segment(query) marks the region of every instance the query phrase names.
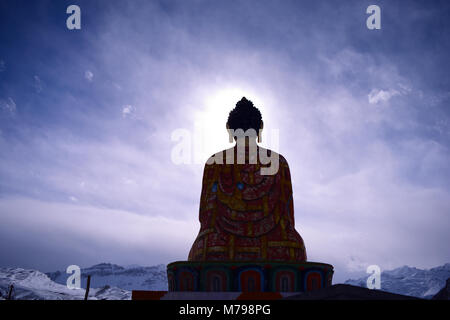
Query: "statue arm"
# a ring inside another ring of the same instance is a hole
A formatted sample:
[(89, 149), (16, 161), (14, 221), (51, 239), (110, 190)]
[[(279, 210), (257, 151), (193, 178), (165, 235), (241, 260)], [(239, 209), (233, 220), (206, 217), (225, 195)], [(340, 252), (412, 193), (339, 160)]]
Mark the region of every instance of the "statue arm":
[(207, 211), (209, 211), (208, 204), (210, 198), (209, 194), (210, 190), (210, 185), (212, 165), (205, 164), (203, 172), (202, 186), (201, 191), (200, 201), (199, 212), (199, 220), (202, 226), (206, 226), (207, 225), (207, 221), (206, 221), (208, 217)]
[(286, 195), (285, 195), (287, 203), (288, 214), (288, 218), (293, 227), (295, 224), (294, 214), (293, 193), (292, 184), (290, 170), (289, 166), (286, 160), (283, 158), (281, 162), (281, 167), (283, 171), (283, 175), (282, 176), (283, 180), (284, 180), (282, 184), (284, 189), (285, 189)]

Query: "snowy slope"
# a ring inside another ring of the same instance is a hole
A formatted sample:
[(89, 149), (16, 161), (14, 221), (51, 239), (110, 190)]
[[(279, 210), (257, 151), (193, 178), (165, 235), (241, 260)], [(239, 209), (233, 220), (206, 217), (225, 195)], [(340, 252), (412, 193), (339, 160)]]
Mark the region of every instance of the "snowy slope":
[[(84, 299), (85, 289), (70, 289), (65, 285), (60, 284), (53, 281), (45, 274), (35, 270), (28, 270), (20, 268), (0, 268), (0, 292), (4, 299), (9, 291), (10, 285), (14, 285), (13, 298), (19, 300), (80, 300)], [(90, 289), (88, 300), (99, 300), (103, 299), (112, 300), (127, 300), (131, 299), (131, 292), (121, 289), (113, 287), (93, 288)]]
[[(88, 268), (82, 268), (81, 273), (82, 277), (81, 284), (85, 288), (87, 275), (91, 275), (91, 287), (102, 287), (106, 285), (112, 286), (128, 290), (157, 290), (168, 291), (166, 265), (161, 265), (146, 267), (132, 265), (134, 266), (124, 267), (108, 263), (102, 263)], [(57, 272), (47, 273), (50, 279), (61, 284), (66, 284), (67, 279), (70, 275), (63, 271), (55, 271)]]
[[(108, 263), (104, 263), (82, 269), (82, 286), (85, 287), (87, 275), (91, 275), (91, 287), (89, 299), (98, 299), (119, 300), (131, 298), (131, 290), (167, 290), (167, 282), (166, 267), (162, 265), (150, 267), (135, 266), (123, 267)], [(66, 282), (68, 275), (63, 271), (58, 271), (46, 274), (33, 270), (28, 270), (20, 268), (0, 268), (0, 292), (4, 298), (11, 283), (15, 286), (15, 299), (84, 299), (85, 289), (67, 289)], [(383, 271), (381, 275), (381, 289), (389, 292), (425, 298), (430, 298), (445, 286), (446, 279), (450, 278), (450, 262), (444, 265), (426, 270), (405, 266), (392, 270)], [(356, 280), (348, 280), (344, 283), (363, 287), (366, 287), (367, 276)]]
[[(450, 263), (437, 267), (429, 269), (420, 269), (413, 267), (404, 266), (391, 270), (386, 270), (381, 273), (381, 290), (406, 295), (429, 299), (445, 286), (446, 281), (450, 276)], [(348, 280), (344, 283), (357, 286), (366, 287), (366, 282), (368, 276), (354, 280)]]

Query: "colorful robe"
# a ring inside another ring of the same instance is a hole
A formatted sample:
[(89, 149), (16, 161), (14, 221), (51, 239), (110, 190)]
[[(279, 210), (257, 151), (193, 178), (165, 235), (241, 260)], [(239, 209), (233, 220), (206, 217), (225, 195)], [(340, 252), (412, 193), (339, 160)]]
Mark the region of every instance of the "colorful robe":
[[(204, 170), (200, 204), (199, 217), (201, 227), (198, 235), (189, 253), (188, 261), (284, 261), (301, 262), (306, 261), (306, 252), (303, 240), (294, 227), (294, 216), (292, 187), (289, 166), (283, 156), (279, 155), (279, 168), (277, 173), (273, 175), (260, 175), (260, 169), (262, 165), (258, 156), (257, 164), (235, 164), (206, 164)], [(234, 153), (236, 161), (236, 147), (234, 147)], [(223, 159), (227, 151), (223, 150)], [(246, 154), (248, 156), (248, 148)]]

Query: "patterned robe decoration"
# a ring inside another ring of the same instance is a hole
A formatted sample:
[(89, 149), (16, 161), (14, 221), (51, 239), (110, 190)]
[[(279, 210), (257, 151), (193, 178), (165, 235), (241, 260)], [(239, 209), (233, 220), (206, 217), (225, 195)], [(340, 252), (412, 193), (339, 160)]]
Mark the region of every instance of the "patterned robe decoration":
[[(262, 165), (258, 156), (257, 164), (249, 164), (249, 160), (243, 164), (225, 164), (226, 149), (223, 153), (224, 164), (206, 164), (204, 170), (199, 215), (201, 227), (198, 235), (189, 253), (188, 261), (281, 261), (302, 262), (306, 261), (306, 252), (303, 240), (294, 227), (294, 216), (292, 187), (289, 166), (283, 156), (279, 155), (279, 169), (275, 175), (260, 175), (260, 168), (267, 165)], [(265, 149), (270, 157), (272, 151)], [(233, 150), (236, 161), (236, 146)], [(245, 155), (248, 160), (248, 148)]]

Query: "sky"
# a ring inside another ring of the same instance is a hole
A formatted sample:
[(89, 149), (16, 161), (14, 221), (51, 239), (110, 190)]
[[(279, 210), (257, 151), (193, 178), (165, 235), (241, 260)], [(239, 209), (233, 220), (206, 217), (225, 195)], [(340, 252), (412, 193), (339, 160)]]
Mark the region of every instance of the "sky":
[[(46, 1), (0, 0), (0, 267), (23, 267), (45, 271), (64, 270), (72, 263), (84, 267), (103, 262), (125, 265), (152, 265), (185, 260), (199, 229), (198, 215), (203, 165), (210, 155), (230, 146), (225, 126), (228, 113), (244, 95), (261, 110), (264, 123), (263, 145), (281, 153), (289, 163), (293, 185), (296, 228), (305, 241), (309, 260), (334, 264), (334, 283), (365, 274), (368, 265), (379, 265), (382, 271), (405, 265), (428, 268), (450, 262), (450, 73), (450, 19), (449, 1), (203, 1), (197, 0), (171, 1)], [(74, 4), (81, 8), (81, 30), (66, 28), (67, 6)], [(381, 29), (368, 30), (366, 8), (374, 3), (381, 8)], [(173, 160), (181, 141), (187, 146), (183, 164)]]

